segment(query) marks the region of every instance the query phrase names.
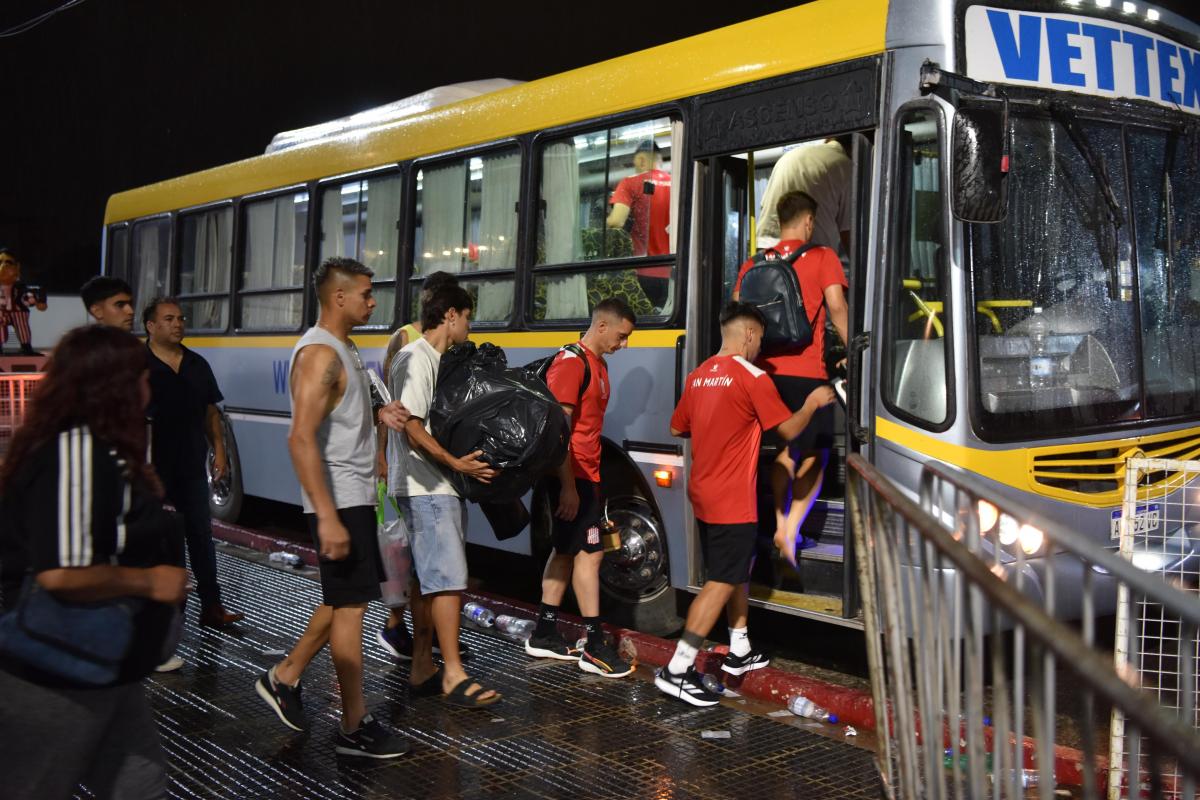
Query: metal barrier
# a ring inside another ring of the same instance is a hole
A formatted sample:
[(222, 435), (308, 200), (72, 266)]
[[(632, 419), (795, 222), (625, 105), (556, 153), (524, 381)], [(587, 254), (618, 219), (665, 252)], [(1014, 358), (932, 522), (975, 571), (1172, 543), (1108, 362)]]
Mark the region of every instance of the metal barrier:
[(14, 432), (22, 423), (30, 396), (36, 384), (42, 377), (44, 373), (0, 373), (0, 459), (2, 459)]
[[(1200, 461), (1134, 458), (1127, 460), (1125, 494), (1120, 519), (1114, 521), (1119, 532), (1120, 554), (1135, 566), (1178, 588), (1200, 607), (1200, 475)], [(1200, 728), (1200, 708), (1196, 674), (1200, 673), (1200, 636), (1196, 624), (1153, 599), (1122, 587), (1118, 597), (1115, 645), (1116, 667), (1119, 672), (1134, 671), (1142, 691), (1153, 697), (1160, 707), (1170, 710), (1193, 729)], [(1129, 726), (1120, 708), (1113, 710), (1110, 741), (1109, 798), (1119, 798), (1124, 785), (1141, 786), (1153, 780), (1154, 767), (1146, 756), (1149, 744)], [(1159, 766), (1165, 787), (1182, 787), (1182, 792), (1173, 796), (1195, 797), (1195, 786), (1170, 763)]]
[[(1049, 523), (994, 498), (982, 482), (929, 466), (922, 472), (921, 507), (859, 455), (848, 458), (848, 503), (854, 537), (879, 744), (877, 762), (886, 795), (893, 798), (1023, 797), (1034, 788), (1042, 800), (1053, 798), (1056, 782), (1082, 785), (1084, 798), (1098, 798), (1106, 762), (1096, 754), (1097, 704), (1102, 701), (1122, 710), (1130, 724), (1146, 736), (1152, 760), (1172, 759), (1190, 780), (1200, 774), (1200, 735), (1152, 702), (1114, 669), (1112, 660), (1096, 648), (1095, 596), (1117, 582), (1174, 610), (1191, 624), (1200, 624), (1200, 604), (1073, 531)], [(1056, 581), (1047, 552), (1076, 565), (1083, 613), (1077, 628), (1056, 619)], [(1078, 703), (1062, 712), (1078, 728), (1082, 752), (1056, 761), (1055, 739), (1064, 720), (1056, 712), (1056, 689), (1060, 669), (1078, 689)], [(1165, 796), (1161, 780), (1150, 785), (1152, 797)]]

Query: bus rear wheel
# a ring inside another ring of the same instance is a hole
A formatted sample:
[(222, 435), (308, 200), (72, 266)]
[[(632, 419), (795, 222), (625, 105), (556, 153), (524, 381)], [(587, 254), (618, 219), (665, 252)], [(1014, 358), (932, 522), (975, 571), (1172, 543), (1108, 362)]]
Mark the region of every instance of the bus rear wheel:
[(210, 516), (223, 522), (232, 523), (237, 521), (244, 497), (241, 471), (237, 445), (228, 417), (221, 411), (221, 419), (226, 447), (227, 465), (226, 473), (219, 482), (213, 479), (213, 452), (210, 448), (206, 462), (206, 471), (209, 489)]
[(608, 519), (616, 526), (620, 539), (620, 548), (605, 554), (600, 571), (600, 586), (607, 620), (615, 624), (656, 635), (671, 635), (679, 629), (680, 621), (676, 611), (675, 593), (670, 584), (666, 538), (658, 515), (645, 499), (635, 496), (612, 497), (607, 504)]

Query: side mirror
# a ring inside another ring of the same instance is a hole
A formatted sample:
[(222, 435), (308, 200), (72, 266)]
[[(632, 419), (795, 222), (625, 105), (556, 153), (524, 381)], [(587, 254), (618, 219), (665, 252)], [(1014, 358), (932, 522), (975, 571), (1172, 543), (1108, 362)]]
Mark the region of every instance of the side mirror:
[(981, 105), (972, 104), (960, 106), (954, 116), (952, 126), (953, 214), (960, 220), (977, 223), (997, 223), (1005, 218), (1007, 211), (1007, 192), (1008, 158), (1005, 145), (1007, 134), (1007, 117), (1003, 102), (997, 101)]

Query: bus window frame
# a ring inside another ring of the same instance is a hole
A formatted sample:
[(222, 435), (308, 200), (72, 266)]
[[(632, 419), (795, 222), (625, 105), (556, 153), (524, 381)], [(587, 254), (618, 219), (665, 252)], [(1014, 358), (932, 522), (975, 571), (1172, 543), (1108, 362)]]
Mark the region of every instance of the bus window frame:
[(874, 344), (879, 347), (877, 380), (879, 389), (878, 394), (887, 412), (897, 419), (930, 432), (941, 433), (953, 427), (957, 420), (956, 373), (953, 356), (957, 343), (954, 336), (956, 305), (953, 287), (951, 265), (953, 246), (950, 236), (952, 229), (949, 219), (948, 190), (949, 168), (946, 151), (947, 114), (955, 110), (934, 99), (912, 101), (900, 105), (891, 117), (888, 162), (886, 241), (880, 242), (879, 251), (885, 259), (881, 292), (887, 292), (902, 279), (895, 273), (900, 263), (897, 246), (901, 236), (899, 229), (899, 172), (902, 141), (901, 132), (903, 119), (914, 112), (924, 111), (933, 113), (937, 125), (939, 153), (939, 193), (941, 200), (938, 213), (943, 255), (939, 269), (945, 295), (942, 314), (944, 350), (943, 356), (946, 388), (946, 415), (941, 422), (933, 422), (900, 408), (893, 400), (892, 373), (895, 361), (894, 338), (891, 333), (896, 321), (895, 315), (905, 313), (905, 306), (895, 302), (878, 303), (882, 310), (878, 328), (887, 339)]
[(220, 210), (227, 207), (231, 209), (231, 237), (230, 270), (225, 291), (188, 294), (181, 294), (173, 291), (173, 296), (182, 302), (205, 300), (225, 299), (230, 305), (225, 327), (219, 328), (189, 328), (187, 333), (224, 334), (230, 330), (233, 322), (233, 290), (239, 225), (237, 204), (234, 197), (182, 209), (175, 212), (176, 221), (172, 249), (173, 264), (171, 269), (170, 280), (172, 290), (181, 285), (181, 280), (183, 236), (181, 228), (185, 217)]
[[(132, 242), (132, 225), (130, 221), (109, 224), (106, 229), (103, 254), (104, 260), (101, 270), (101, 274), (127, 281)], [(113, 235), (119, 232), (126, 234), (126, 248), (124, 262), (117, 267), (113, 266), (112, 259)]]
[[(391, 163), (318, 179), (312, 184), (313, 188), (310, 193), (310, 209), (315, 206), (315, 212), (310, 210), (316, 220), (315, 226), (311, 226), (309, 235), (314, 241), (314, 247), (308, 258), (310, 263), (306, 265), (305, 320), (309, 321), (308, 312), (309, 306), (316, 307), (315, 297), (311, 297), (313, 290), (309, 285), (312, 272), (321, 261), (321, 246), (323, 242), (321, 224), (324, 200), (324, 191), (332, 186), (339, 186), (352, 182), (395, 176), (400, 182), (400, 212), (396, 222), (397, 236), (394, 278), (380, 280), (372, 279), (372, 288), (391, 286), (395, 292), (395, 300), (392, 318), (379, 322), (372, 321), (366, 325), (354, 327), (354, 332), (367, 334), (392, 331), (399, 324), (396, 320), (400, 312), (400, 272), (403, 263), (402, 258), (407, 249), (405, 242), (405, 230), (409, 199), (407, 189), (408, 176), (405, 164), (400, 162)], [(312, 197), (318, 198), (314, 205)]]
[(397, 271), (398, 282), (403, 268), (403, 291), (397, 291), (397, 327), (407, 318), (414, 296), (419, 296), (420, 289), (416, 284), (423, 283), (424, 277), (415, 277), (417, 186), (417, 174), (424, 169), (467, 161), (472, 158), (515, 148), (520, 158), (515, 262), (511, 268), (481, 270), (455, 273), (455, 277), (469, 282), (476, 277), (491, 278), (511, 276), (513, 283), (513, 307), (507, 322), (481, 322), (471, 319), (472, 331), (498, 332), (518, 329), (523, 318), (522, 283), (521, 276), (526, 270), (525, 230), (528, 220), (527, 188), (529, 183), (530, 145), (528, 136), (511, 136), (500, 139), (411, 159), (406, 164), (407, 172), (404, 197), (405, 208), (401, 250), (404, 259)]
[[(675, 282), (672, 314), (638, 321), (639, 329), (670, 329), (681, 327), (686, 316), (686, 269), (690, 227), (691, 160), (687, 151), (694, 96), (678, 100), (545, 129), (532, 134), (530, 145), (527, 206), (537, 212), (526, 221), (524, 250), (527, 255), (525, 267), (526, 279), (522, 288), (523, 326), (531, 330), (547, 330), (576, 329), (589, 323), (589, 318), (545, 320), (535, 320), (532, 313), (538, 275), (581, 274), (660, 266), (671, 266)], [(673, 124), (682, 123), (678, 149), (672, 141), (672, 193), (678, 186), (676, 251), (668, 256), (640, 256), (540, 265), (536, 264), (536, 239), (540, 223), (542, 158), (546, 146), (578, 135), (617, 128), (665, 117)]]
[[(313, 198), (316, 180), (239, 196), (234, 199), (235, 217), (234, 227), (235, 247), (232, 287), (233, 306), (231, 310), (230, 329), (232, 333), (241, 336), (292, 334), (301, 332), (306, 326), (310, 317), (311, 276), (313, 269), (313, 227), (314, 223)], [(278, 197), (298, 194), (302, 191), (307, 192), (309, 205), (306, 231), (304, 276), (299, 286), (280, 288), (246, 289), (242, 286), (245, 263), (245, 239), (247, 232), (244, 218), (247, 205)], [(302, 295), (301, 320), (295, 328), (246, 329), (242, 324), (243, 297), (295, 293)]]
[[(138, 298), (138, 279), (133, 273), (133, 256), (135, 239), (138, 226), (147, 223), (163, 220), (168, 221), (168, 238), (166, 250), (166, 286), (159, 296), (170, 295), (174, 289), (175, 253), (175, 244), (177, 237), (177, 209), (172, 211), (160, 212), (128, 221), (130, 235), (126, 274), (123, 278), (133, 291), (132, 300), (135, 310), (135, 317), (140, 317), (141, 309), (139, 302), (152, 298)], [(140, 324), (140, 320), (135, 318), (135, 331)]]

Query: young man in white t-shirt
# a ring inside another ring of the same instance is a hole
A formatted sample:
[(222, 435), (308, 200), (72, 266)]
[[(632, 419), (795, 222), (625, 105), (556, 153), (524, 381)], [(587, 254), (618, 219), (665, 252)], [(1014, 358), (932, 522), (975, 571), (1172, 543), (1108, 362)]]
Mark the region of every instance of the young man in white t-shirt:
[[(463, 668), (458, 642), (462, 592), (468, 583), (465, 551), (466, 505), (449, 477), (450, 470), (486, 483), (497, 474), (478, 451), (459, 458), (446, 451), (431, 434), (429, 420), (441, 355), (453, 345), (467, 341), (472, 300), (464, 289), (456, 285), (438, 288), (424, 304), (421, 316), (422, 336), (401, 349), (393, 361), (388, 375), (392, 393), (411, 413), (403, 434), (390, 432), (388, 492), (395, 497), (409, 532), (415, 570), (420, 584), (421, 596), (412, 603), (414, 635), (411, 692), (415, 695), (441, 693), (447, 703), (468, 707), (487, 707), (501, 698), (499, 694), (470, 679)], [(436, 669), (431, 655), (434, 628), (442, 648), (443, 669)]]

